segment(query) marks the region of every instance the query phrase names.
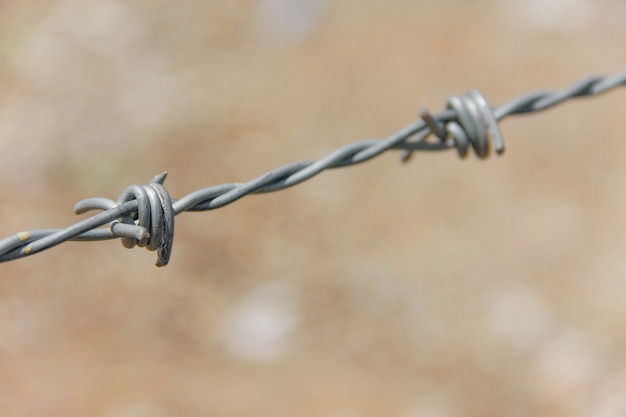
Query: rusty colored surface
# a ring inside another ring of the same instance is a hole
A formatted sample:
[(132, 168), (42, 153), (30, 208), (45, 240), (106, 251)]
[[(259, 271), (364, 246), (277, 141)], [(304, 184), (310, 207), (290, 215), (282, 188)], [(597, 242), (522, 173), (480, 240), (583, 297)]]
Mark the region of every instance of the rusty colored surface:
[[(31, 258), (0, 265), (0, 414), (8, 416), (79, 416), (130, 417), (196, 415), (273, 416), (606, 416), (626, 410), (625, 303), (626, 201), (622, 188), (626, 182), (625, 93), (620, 90), (605, 96), (569, 103), (544, 113), (501, 123), (508, 147), (504, 158), (458, 160), (454, 153), (415, 156), (407, 166), (390, 154), (351, 169), (333, 171), (285, 192), (247, 198), (221, 210), (179, 217), (172, 263), (165, 269), (154, 269), (152, 252), (123, 249), (119, 243), (67, 244)], [(381, 137), (415, 119), (422, 106), (439, 111), (448, 96), (477, 88), (495, 105), (525, 92), (565, 86), (589, 74), (613, 74), (623, 69), (624, 7), (621, 1), (571, 2), (572, 11), (550, 15), (550, 6), (533, 18), (534, 2), (473, 2), (279, 1), (183, 2), (31, 0), (0, 4), (0, 180), (0, 237), (25, 229), (70, 224), (73, 202), (96, 194), (116, 198), (124, 188), (168, 169), (168, 189), (174, 197), (211, 184), (244, 180), (290, 161), (319, 157), (341, 145), (361, 138)]]

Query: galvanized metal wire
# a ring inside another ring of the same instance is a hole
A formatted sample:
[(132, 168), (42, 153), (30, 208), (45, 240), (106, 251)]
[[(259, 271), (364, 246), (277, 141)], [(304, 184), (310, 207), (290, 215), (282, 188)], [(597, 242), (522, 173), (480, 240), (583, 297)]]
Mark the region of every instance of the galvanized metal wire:
[(67, 241), (94, 241), (120, 238), (126, 248), (137, 246), (157, 251), (157, 266), (168, 265), (174, 237), (174, 217), (185, 211), (205, 211), (219, 208), (232, 203), (248, 194), (265, 193), (285, 189), (309, 179), (327, 169), (355, 165), (369, 160), (389, 150), (395, 149), (404, 151), (403, 161), (408, 161), (415, 151), (436, 151), (456, 148), (460, 156), (466, 156), (471, 148), (479, 158), (487, 158), (492, 147), (501, 155), (506, 147), (497, 123), (507, 116), (542, 111), (576, 97), (595, 96), (626, 84), (626, 71), (616, 75), (589, 77), (565, 89), (535, 92), (517, 98), (499, 107), (491, 107), (481, 93), (475, 90), (462, 97), (450, 97), (446, 110), (433, 116), (428, 110), (422, 110), (420, 119), (384, 139), (365, 140), (346, 145), (317, 160), (292, 163), (266, 173), (248, 182), (217, 185), (195, 191), (179, 199), (172, 199), (163, 184), (167, 173), (157, 175), (148, 185), (132, 185), (125, 190), (117, 201), (105, 198), (90, 198), (78, 202), (74, 208), (76, 215), (99, 209), (103, 211), (63, 229), (44, 229), (20, 232), (0, 241), (0, 262), (18, 259), (46, 250)]

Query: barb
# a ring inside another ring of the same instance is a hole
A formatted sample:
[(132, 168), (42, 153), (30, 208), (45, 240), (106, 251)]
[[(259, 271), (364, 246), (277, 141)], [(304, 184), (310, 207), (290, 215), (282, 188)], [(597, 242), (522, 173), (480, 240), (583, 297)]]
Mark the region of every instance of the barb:
[[(223, 207), (249, 194), (264, 193), (281, 190), (303, 182), (327, 169), (350, 166), (364, 162), (392, 149), (404, 150), (403, 161), (409, 161), (414, 151), (437, 151), (456, 148), (461, 157), (467, 156), (470, 147), (479, 158), (487, 158), (493, 145), (497, 154), (502, 154), (506, 148), (497, 123), (507, 116), (542, 111), (573, 98), (597, 95), (626, 84), (626, 71), (613, 76), (588, 78), (562, 90), (540, 91), (525, 95), (493, 109), (479, 91), (474, 90), (462, 97), (450, 97), (446, 110), (434, 116), (426, 109), (421, 111), (419, 120), (386, 138), (365, 140), (347, 145), (318, 160), (298, 162), (283, 166), (248, 182), (217, 185), (193, 192), (176, 201), (171, 198), (163, 185), (167, 173), (159, 174), (147, 185), (133, 185), (127, 188), (117, 201), (104, 198), (91, 198), (78, 202), (73, 209), (77, 215), (97, 209), (102, 212), (63, 229), (46, 229), (21, 232), (0, 241), (0, 262), (22, 258), (48, 249), (67, 241), (93, 241), (120, 238), (125, 248), (137, 246), (158, 251), (157, 266), (167, 265), (171, 252), (174, 234), (174, 216), (186, 211), (204, 211)], [(102, 228), (107, 223), (109, 228)]]

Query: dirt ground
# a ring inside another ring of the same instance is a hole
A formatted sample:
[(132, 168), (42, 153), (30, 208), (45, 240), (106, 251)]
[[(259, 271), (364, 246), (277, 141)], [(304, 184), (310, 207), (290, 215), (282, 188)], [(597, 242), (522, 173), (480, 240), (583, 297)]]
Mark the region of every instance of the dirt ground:
[[(458, 159), (454, 151), (417, 155), (406, 165), (394, 151), (359, 166), (330, 171), (287, 191), (247, 197), (218, 211), (178, 215), (172, 260), (167, 268), (154, 268), (155, 254), (139, 248), (127, 250), (118, 242), (69, 243), (29, 258), (0, 265), (0, 416), (167, 417), (171, 416), (286, 417), (619, 416), (626, 411), (626, 90), (574, 101), (539, 114), (507, 119), (500, 124), (508, 147), (504, 157)], [(78, 220), (71, 210), (77, 200), (98, 196), (116, 199), (128, 185), (146, 183), (157, 173), (168, 170), (167, 188), (174, 198), (216, 184), (245, 181), (286, 163), (318, 158), (351, 141), (384, 137), (414, 121), (422, 106), (439, 112), (448, 98), (478, 88), (494, 106), (531, 91), (565, 87), (589, 75), (617, 73), (625, 69), (626, 5), (623, 1), (504, 1), (242, 0), (220, 1), (25, 0), (0, 3), (0, 237), (24, 230), (66, 226)]]

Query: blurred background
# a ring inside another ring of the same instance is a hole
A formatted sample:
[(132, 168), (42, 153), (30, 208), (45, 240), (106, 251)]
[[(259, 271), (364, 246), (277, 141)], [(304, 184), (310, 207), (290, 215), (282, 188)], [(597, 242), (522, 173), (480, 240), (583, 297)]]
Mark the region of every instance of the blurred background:
[[(167, 268), (154, 268), (156, 254), (141, 249), (125, 250), (118, 241), (66, 244), (29, 258), (0, 265), (0, 415), (7, 416), (167, 417), (172, 416), (338, 417), (567, 416), (607, 417), (626, 414), (626, 139), (626, 92), (619, 89), (603, 96), (572, 101), (545, 112), (504, 120), (501, 126), (508, 148), (504, 157), (458, 159), (455, 151), (415, 155), (410, 164), (400, 164), (400, 152), (391, 152), (360, 166), (330, 171), (289, 190), (246, 198), (219, 210), (178, 216), (172, 260)], [(245, 181), (286, 163), (317, 158), (355, 140), (383, 137), (414, 121), (422, 106), (439, 112), (448, 97), (478, 88), (494, 106), (531, 91), (565, 87), (587, 76), (624, 71), (626, 2), (618, 0), (447, 1), (301, 0), (164, 1), (160, 0), (0, 0), (0, 237), (31, 229), (68, 226), (78, 220), (71, 211), (76, 200), (98, 196), (116, 199), (128, 185), (147, 183), (155, 174), (168, 170), (167, 186), (173, 198), (218, 183)]]

